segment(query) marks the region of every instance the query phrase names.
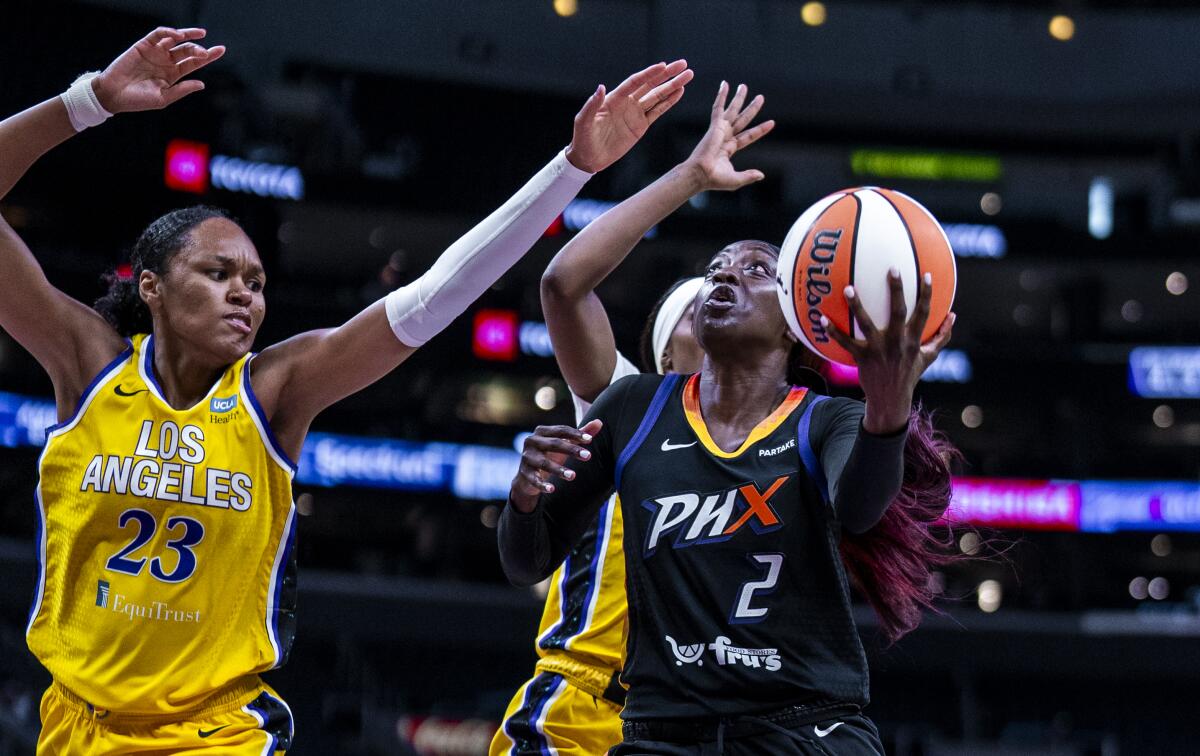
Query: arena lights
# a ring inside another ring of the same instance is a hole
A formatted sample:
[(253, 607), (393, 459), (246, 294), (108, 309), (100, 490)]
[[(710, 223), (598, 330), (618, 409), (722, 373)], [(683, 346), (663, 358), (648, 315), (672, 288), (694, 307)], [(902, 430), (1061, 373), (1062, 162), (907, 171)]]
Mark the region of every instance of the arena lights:
[(1132, 393), (1138, 396), (1148, 398), (1200, 398), (1200, 347), (1139, 347), (1132, 350), (1129, 357), (1129, 386)]
[(304, 179), (299, 167), (252, 161), (221, 155), (209, 156), (209, 145), (185, 140), (172, 140), (167, 144), (164, 181), (167, 187), (179, 191), (201, 194), (206, 192), (210, 184), (212, 188), (280, 199), (302, 200), (305, 192)]
[(203, 143), (177, 139), (169, 142), (166, 149), (164, 182), (167, 187), (174, 190), (204, 195), (208, 187), (209, 146)]
[(823, 25), (827, 19), (827, 10), (824, 4), (820, 2), (805, 2), (801, 9), (801, 18), (806, 25), (814, 27)]
[(992, 613), (998, 610), (1001, 604), (1002, 598), (1002, 588), (1000, 583), (995, 580), (988, 579), (981, 582), (977, 588), (978, 605), (981, 610), (987, 613)]
[(1091, 236), (1101, 240), (1110, 238), (1113, 228), (1114, 191), (1111, 179), (1103, 177), (1096, 177), (1091, 182), (1088, 194), (1088, 229)]
[(1002, 229), (993, 224), (946, 223), (943, 227), (955, 256), (962, 258), (1000, 259), (1007, 255), (1007, 239)]
[[(1002, 528), (1097, 532), (1136, 531), (1167, 532), (1200, 532), (1200, 483), (1173, 481), (1119, 481), (1023, 480), (992, 478), (955, 478), (953, 498), (945, 516), (948, 521)], [(341, 485), (410, 491), (447, 492), (464, 499), (505, 500), (526, 434), (517, 434), (511, 448), (338, 435), (313, 432), (306, 439), (298, 461), (297, 483), (328, 487)], [(55, 422), (56, 410), (53, 400), (0, 392), (0, 445), (11, 447), (39, 447), (45, 443), (45, 428)]]
[(1178, 270), (1168, 275), (1165, 282), (1165, 286), (1168, 292), (1174, 296), (1180, 296), (1186, 292), (1188, 288), (1188, 280), (1186, 275)]
[(473, 331), (473, 351), (476, 357), (486, 360), (511, 362), (517, 359), (518, 353), (536, 357), (551, 358), (554, 353), (547, 326), (544, 322), (530, 321), (519, 321), (517, 313), (512, 310), (479, 310), (475, 315)]
[(1048, 24), (1048, 33), (1055, 39), (1061, 41), (1068, 41), (1074, 37), (1076, 29), (1075, 23), (1071, 17), (1059, 14), (1052, 17)]
[(511, 310), (489, 310), (478, 310), (474, 318), (473, 337), (473, 353), (480, 359), (495, 361), (515, 361), (518, 353), (518, 317), (516, 312)]
[(850, 164), (853, 174), (889, 179), (909, 179), (943, 181), (993, 182), (1003, 175), (1002, 161), (997, 157), (985, 155), (943, 152), (875, 149), (858, 149), (851, 152)]
[(1003, 200), (1000, 194), (993, 192), (986, 192), (981, 196), (980, 203), (980, 210), (987, 215), (992, 216), (999, 214), (1003, 206)]

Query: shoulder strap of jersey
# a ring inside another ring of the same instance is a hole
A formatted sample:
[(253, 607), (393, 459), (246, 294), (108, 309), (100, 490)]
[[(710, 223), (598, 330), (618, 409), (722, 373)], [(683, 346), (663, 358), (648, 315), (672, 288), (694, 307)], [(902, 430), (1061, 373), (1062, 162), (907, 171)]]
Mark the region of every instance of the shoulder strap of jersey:
[(811, 393), (812, 398), (805, 410), (798, 424), (797, 439), (797, 447), (802, 461), (811, 479), (816, 483), (823, 500), (827, 505), (831, 503), (828, 491), (828, 484), (819, 460), (810, 442), (810, 428), (813, 410), (821, 402), (827, 400), (828, 396)]
[(643, 442), (656, 422), (670, 396), (676, 387), (684, 377), (680, 374), (668, 374), (661, 382), (653, 397), (639, 426), (628, 444), (618, 458), (615, 469), (614, 480), (615, 485), (619, 490), (624, 467)]

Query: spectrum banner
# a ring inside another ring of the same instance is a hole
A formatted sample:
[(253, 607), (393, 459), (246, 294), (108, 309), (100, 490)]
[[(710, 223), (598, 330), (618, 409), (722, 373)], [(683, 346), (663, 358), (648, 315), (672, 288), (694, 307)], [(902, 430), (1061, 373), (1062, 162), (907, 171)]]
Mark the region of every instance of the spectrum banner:
[(1079, 484), (1086, 507), (1081, 514), (1080, 530), (1091, 532), (1106, 532), (1148, 530), (1200, 531), (1200, 484), (1164, 481), (1158, 482), (1084, 481)]
[[(988, 527), (1056, 531), (1108, 532), (1149, 530), (1200, 532), (1200, 482), (1162, 481), (1051, 480), (955, 477), (953, 498), (945, 520)], [(299, 457), (296, 482), (323, 487), (350, 486), (433, 493), (441, 492), (472, 500), (505, 500), (520, 459), (514, 448), (343, 435), (314, 432), (309, 434)], [(0, 447), (41, 447), (45, 442), (45, 429), (57, 420), (53, 401), (0, 391)]]

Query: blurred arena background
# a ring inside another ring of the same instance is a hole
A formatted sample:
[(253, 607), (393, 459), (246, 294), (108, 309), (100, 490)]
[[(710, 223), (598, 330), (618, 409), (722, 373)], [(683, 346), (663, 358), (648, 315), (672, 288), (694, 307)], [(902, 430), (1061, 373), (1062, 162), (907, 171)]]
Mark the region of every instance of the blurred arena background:
[[(685, 98), (628, 157), (591, 183), (527, 258), (454, 325), (390, 377), (323, 414), (301, 458), (299, 635), (289, 666), (267, 677), (293, 706), (300, 754), (482, 754), (512, 690), (530, 674), (541, 595), (508, 587), (498, 565), (494, 526), (514, 468), (519, 434), (542, 422), (571, 422), (570, 398), (556, 370), (539, 310), (538, 277), (551, 256), (580, 227), (691, 151), (721, 78), (762, 91), (778, 128), (737, 162), (767, 172), (766, 181), (731, 195), (705, 195), (663, 223), (601, 290), (627, 354), (657, 294), (728, 241), (751, 236), (778, 242), (804, 206), (840, 187), (878, 183), (912, 193), (947, 224), (960, 265), (955, 341), (918, 391), (966, 457), (954, 508), (1008, 544), (1002, 553), (938, 577), (944, 611), (894, 647), (882, 647), (865, 604), (857, 617), (872, 660), (872, 715), (891, 754), (1188, 754), (1200, 751), (1200, 66), (1200, 4), (1150, 1), (762, 0), (459, 0), (452, 2), (225, 0), (6, 1), (0, 11), (0, 108), (6, 116), (59, 92), (80, 72), (101, 66), (155, 25), (203, 25), (230, 53), (205, 76), (208, 90), (161, 114), (118, 120), (51, 153), (0, 208), (30, 244), (53, 282), (88, 303), (144, 225), (166, 209), (204, 201), (232, 209), (245, 223), (269, 268), (268, 312), (259, 347), (308, 328), (335, 324), (415, 275), (569, 140), (571, 118), (589, 92), (653, 61), (685, 56), (698, 75)], [(49, 383), (29, 356), (0, 334), (0, 754), (31, 754), (46, 675), (25, 648), (23, 634), (35, 578), (33, 486), (42, 430), (54, 418)], [(979, 539), (966, 533), (957, 547), (975, 553)]]

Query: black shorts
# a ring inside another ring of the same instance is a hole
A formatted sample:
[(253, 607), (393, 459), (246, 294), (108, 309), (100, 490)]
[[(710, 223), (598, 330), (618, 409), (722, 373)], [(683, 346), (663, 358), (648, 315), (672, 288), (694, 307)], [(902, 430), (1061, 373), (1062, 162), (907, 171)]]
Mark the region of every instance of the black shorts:
[(627, 728), (626, 740), (609, 751), (609, 756), (758, 756), (762, 755), (845, 756), (881, 756), (885, 753), (876, 728), (869, 718), (859, 714), (849, 714), (785, 729), (752, 717), (744, 717), (720, 727), (714, 738), (696, 742), (687, 742), (641, 738), (631, 739)]

